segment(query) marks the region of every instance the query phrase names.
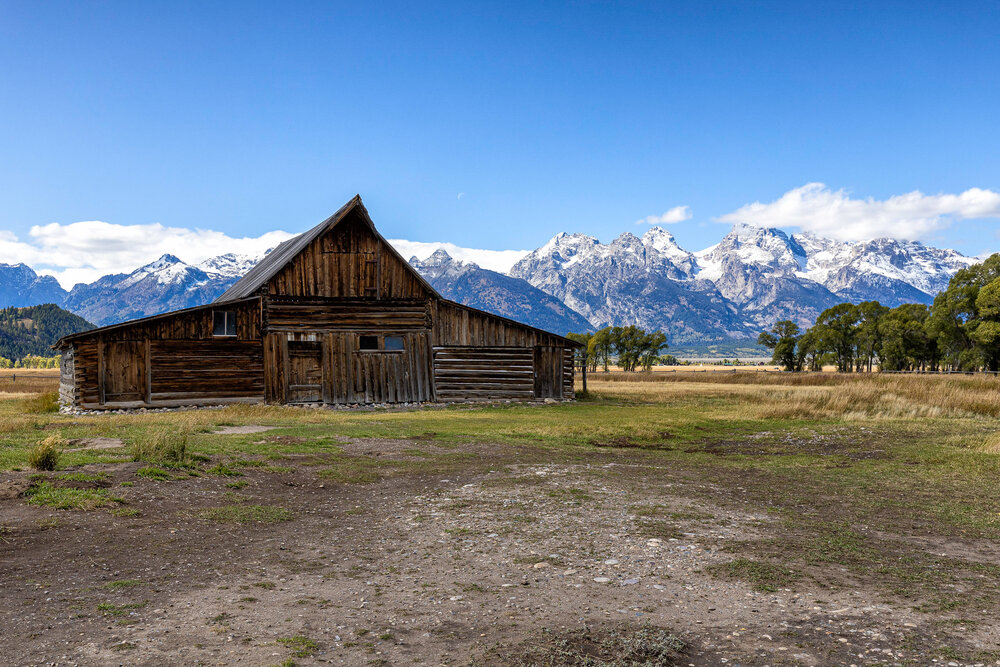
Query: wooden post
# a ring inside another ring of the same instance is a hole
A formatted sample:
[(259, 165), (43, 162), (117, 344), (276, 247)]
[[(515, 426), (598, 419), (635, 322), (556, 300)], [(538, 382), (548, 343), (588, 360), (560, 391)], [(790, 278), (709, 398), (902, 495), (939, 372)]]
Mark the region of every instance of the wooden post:
[(586, 357), (585, 357), (582, 364), (582, 386), (584, 395), (587, 395), (587, 368)]

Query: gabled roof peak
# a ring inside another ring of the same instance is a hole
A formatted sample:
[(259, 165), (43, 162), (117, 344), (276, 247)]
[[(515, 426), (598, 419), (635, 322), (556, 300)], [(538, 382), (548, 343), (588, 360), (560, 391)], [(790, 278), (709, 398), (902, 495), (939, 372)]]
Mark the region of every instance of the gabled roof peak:
[(352, 212), (357, 210), (362, 220), (391, 253), (395, 254), (402, 263), (410, 269), (431, 295), (438, 294), (424, 278), (403, 259), (393, 247), (379, 234), (362, 202), (360, 194), (356, 195), (328, 218), (311, 229), (281, 243), (265, 257), (244, 276), (216, 299), (214, 303), (222, 303), (232, 301), (253, 295), (281, 270), (297, 257), (309, 244), (324, 233), (334, 228)]

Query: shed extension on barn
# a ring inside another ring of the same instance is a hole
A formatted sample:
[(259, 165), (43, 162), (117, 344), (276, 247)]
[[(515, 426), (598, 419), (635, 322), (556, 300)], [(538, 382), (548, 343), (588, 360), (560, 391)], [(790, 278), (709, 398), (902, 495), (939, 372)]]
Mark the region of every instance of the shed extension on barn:
[(378, 233), (358, 195), (318, 226), (279, 245), (213, 303), (108, 326), (64, 337), (53, 346), (62, 353), (60, 393), (62, 403), (88, 409), (175, 406), (242, 402), (351, 404), (429, 401), (573, 399), (573, 350), (579, 345), (567, 338), (444, 299)]

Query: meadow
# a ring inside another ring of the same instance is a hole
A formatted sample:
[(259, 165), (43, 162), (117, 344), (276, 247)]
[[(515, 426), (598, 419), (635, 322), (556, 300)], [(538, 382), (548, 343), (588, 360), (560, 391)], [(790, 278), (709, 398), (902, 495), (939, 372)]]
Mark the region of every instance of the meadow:
[[(8, 604), (1, 620), (27, 639), (0, 655), (12, 661), (49, 658), (57, 639), (74, 645), (79, 631), (98, 633), (95, 664), (120, 649), (155, 663), (220, 658), (226, 634), (239, 636), (254, 665), (338, 658), (352, 664), (451, 661), (455, 664), (571, 664), (615, 644), (641, 647), (636, 664), (716, 664), (723, 657), (746, 664), (923, 664), (932, 660), (990, 664), (1000, 661), (1000, 640), (993, 622), (1000, 596), (1000, 381), (993, 377), (735, 373), (597, 374), (588, 377), (589, 395), (558, 405), (460, 405), (409, 410), (333, 410), (267, 406), (117, 415), (60, 415), (45, 380), (0, 394), (0, 535), (8, 555), (3, 589), (14, 599), (42, 596), (26, 580), (54, 590), (76, 620), (35, 638), (29, 615)], [(182, 644), (161, 643), (164, 619), (149, 611), (195, 601), (225, 616), (219, 623), (182, 616)], [(406, 625), (400, 615), (432, 614), (442, 600), (453, 607), (450, 630), (433, 621)], [(68, 564), (81, 547), (79, 527), (88, 527), (90, 556), (106, 569)], [(58, 452), (51, 472), (31, 467), (41, 442)], [(111, 633), (102, 629), (108, 605), (132, 605)], [(108, 569), (137, 585), (108, 593)], [(336, 615), (340, 630), (319, 627), (323, 613)], [(311, 625), (288, 612), (303, 607), (316, 615)], [(351, 607), (352, 594), (376, 601), (364, 609)], [(265, 569), (274, 588), (254, 592)], [(269, 609), (239, 599), (264, 597)], [(107, 543), (128, 536), (129, 550)], [(296, 652), (291, 636), (311, 643)], [(314, 576), (309, 586), (287, 583)]]

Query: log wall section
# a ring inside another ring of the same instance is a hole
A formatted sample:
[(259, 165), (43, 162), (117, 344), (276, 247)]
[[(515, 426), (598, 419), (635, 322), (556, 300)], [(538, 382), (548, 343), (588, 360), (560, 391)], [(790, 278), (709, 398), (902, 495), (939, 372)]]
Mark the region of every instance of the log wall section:
[(519, 347), (439, 347), (434, 349), (434, 378), (437, 399), (446, 402), (470, 400), (532, 400), (534, 396), (533, 348)]
[[(90, 336), (77, 339), (62, 354), (72, 356), (72, 367), (61, 370), (61, 378), (71, 373), (73, 378), (73, 392), (61, 390), (61, 401), (85, 408), (149, 407), (234, 402), (256, 402), (264, 399), (264, 369), (260, 338), (261, 324), (261, 307), (259, 298), (215, 307), (208, 306), (181, 311), (99, 331)], [(236, 337), (217, 337), (213, 335), (215, 309), (237, 313)]]
[(512, 399), (523, 400), (571, 397), (573, 378), (570, 364), (569, 387), (564, 367), (564, 355), (573, 353), (561, 337), (451, 302), (440, 300), (432, 304), (435, 385), (439, 399), (453, 401), (472, 399)]

